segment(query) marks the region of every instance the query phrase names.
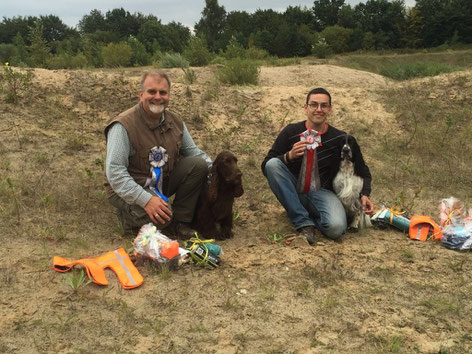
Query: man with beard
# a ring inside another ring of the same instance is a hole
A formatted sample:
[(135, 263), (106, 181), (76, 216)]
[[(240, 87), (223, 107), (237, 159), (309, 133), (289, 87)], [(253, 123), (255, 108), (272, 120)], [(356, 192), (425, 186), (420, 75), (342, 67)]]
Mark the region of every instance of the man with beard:
[[(316, 242), (316, 229), (320, 231), (327, 237), (333, 239), (339, 239), (345, 232), (347, 228), (346, 214), (341, 202), (333, 191), (333, 180), (338, 170), (341, 153), (341, 148), (345, 139), (346, 133), (328, 124), (327, 119), (331, 111), (331, 96), (328, 91), (322, 88), (315, 88), (308, 93), (304, 107), (307, 119), (297, 123), (290, 124), (281, 131), (262, 164), (262, 171), (266, 177), (270, 187), (279, 201), (286, 210), (291, 221), (298, 233), (306, 237), (307, 241), (313, 246)], [(360, 197), (365, 214), (372, 214), (374, 206), (369, 198), (371, 190), (371, 174), (363, 159), (360, 149), (354, 138), (352, 152), (357, 174), (363, 179), (363, 186)]]
[[(125, 233), (136, 235), (142, 225), (152, 222), (160, 229), (165, 229), (165, 234), (179, 238), (188, 238), (193, 236), (194, 232), (189, 225), (192, 220), (196, 203), (201, 189), (206, 179), (211, 161), (195, 144), (182, 120), (175, 114), (167, 110), (170, 96), (170, 80), (166, 74), (151, 70), (142, 76), (138, 93), (139, 103), (109, 121), (105, 129), (107, 144), (106, 169), (106, 179), (105, 186), (110, 203), (116, 208), (116, 213)], [(167, 198), (175, 194), (172, 206)]]

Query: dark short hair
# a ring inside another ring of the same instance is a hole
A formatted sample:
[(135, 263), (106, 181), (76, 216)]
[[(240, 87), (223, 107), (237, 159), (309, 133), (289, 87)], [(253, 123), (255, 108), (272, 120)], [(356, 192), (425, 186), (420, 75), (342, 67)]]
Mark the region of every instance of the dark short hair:
[(313, 88), (307, 95), (306, 100), (306, 104), (308, 104), (310, 96), (313, 94), (324, 94), (328, 96), (329, 98), (329, 104), (331, 107), (331, 96), (329, 92), (326, 89), (322, 88)]
[(143, 73), (139, 86), (139, 90), (142, 91), (144, 90), (143, 83), (144, 85), (144, 82), (148, 76), (156, 76), (162, 78), (166, 80), (168, 84), (169, 90), (170, 91), (171, 84), (168, 75), (162, 72), (155, 70), (151, 70)]

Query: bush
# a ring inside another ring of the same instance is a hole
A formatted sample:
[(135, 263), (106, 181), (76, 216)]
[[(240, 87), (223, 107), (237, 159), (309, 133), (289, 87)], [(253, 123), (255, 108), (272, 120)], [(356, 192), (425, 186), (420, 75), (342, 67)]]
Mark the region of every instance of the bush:
[(183, 55), (188, 61), (191, 66), (203, 66), (208, 65), (212, 58), (212, 55), (208, 49), (205, 40), (199, 37), (192, 37), (189, 42), (188, 46), (184, 49)]
[(129, 66), (131, 61), (132, 51), (131, 47), (128, 44), (120, 42), (122, 43), (110, 43), (105, 47), (103, 48), (102, 53), (103, 62), (104, 66), (109, 67), (124, 67)]
[(266, 59), (270, 57), (270, 54), (265, 50), (254, 46), (250, 46), (246, 51), (246, 58), (254, 60), (261, 60)]
[(13, 63), (13, 57), (14, 59), (17, 55), (17, 51), (15, 45), (11, 44), (0, 43), (0, 63), (2, 63), (2, 64), (6, 62)]
[(84, 68), (87, 64), (87, 59), (83, 53), (79, 52), (77, 55), (73, 56), (65, 53), (49, 57), (46, 62), (46, 67), (49, 69), (73, 69)]
[(31, 82), (33, 77), (33, 73), (29, 71), (24, 73), (19, 71), (14, 71), (7, 62), (3, 67), (3, 73), (0, 73), (0, 91), (4, 96), (5, 102), (17, 104), (22, 93), (27, 91), (31, 86)]
[(178, 53), (165, 53), (160, 57), (159, 66), (162, 68), (172, 68), (181, 67), (179, 68), (189, 67), (189, 62), (183, 56)]
[(85, 56), (82, 52), (78, 52), (77, 55), (73, 56), (71, 59), (70, 65), (71, 69), (84, 68), (87, 66), (88, 62), (87, 63), (87, 59)]
[(257, 84), (258, 82), (260, 71), (259, 65), (255, 62), (250, 60), (236, 58), (238, 59), (233, 59), (226, 62), (225, 66), (217, 71), (217, 75), (220, 81), (224, 83), (233, 84), (231, 85)]
[(319, 37), (312, 46), (312, 54), (316, 56), (318, 58), (323, 59), (332, 55), (333, 55), (333, 51), (332, 50), (323, 37)]
[(419, 77), (434, 76), (443, 73), (453, 72), (458, 70), (458, 68), (445, 64), (436, 62), (429, 62), (423, 61), (425, 62), (401, 63), (393, 64), (386, 67), (380, 71), (381, 75), (397, 80), (407, 80), (413, 78)]
[(353, 30), (336, 25), (334, 26), (328, 26), (321, 32), (321, 36), (326, 40), (326, 42), (334, 53), (342, 53), (348, 51), (349, 47), (349, 41), (353, 32)]
[(145, 47), (143, 43), (142, 43), (134, 37), (130, 36), (127, 43), (131, 47), (132, 51), (131, 61), (131, 65), (136, 66), (142, 66), (149, 65), (150, 61), (150, 56), (147, 52)]
[(222, 55), (227, 59), (229, 60), (237, 58), (246, 58), (246, 51), (241, 44), (237, 41), (235, 37), (233, 36), (230, 40), (227, 46), (225, 51)]

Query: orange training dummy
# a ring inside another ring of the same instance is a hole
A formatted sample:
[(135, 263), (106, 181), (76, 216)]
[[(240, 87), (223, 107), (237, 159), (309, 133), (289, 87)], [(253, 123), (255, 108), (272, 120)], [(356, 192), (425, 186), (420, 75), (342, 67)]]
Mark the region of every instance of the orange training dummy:
[(96, 284), (103, 285), (108, 285), (108, 281), (105, 275), (105, 269), (110, 268), (117, 276), (119, 281), (124, 289), (130, 289), (138, 287), (143, 283), (143, 278), (134, 265), (128, 255), (123, 248), (108, 252), (103, 255), (96, 258), (85, 258), (73, 261), (61, 257), (55, 256), (53, 260), (53, 266), (56, 271), (63, 272), (69, 271), (74, 265), (82, 265), (85, 267), (88, 277), (93, 280)]

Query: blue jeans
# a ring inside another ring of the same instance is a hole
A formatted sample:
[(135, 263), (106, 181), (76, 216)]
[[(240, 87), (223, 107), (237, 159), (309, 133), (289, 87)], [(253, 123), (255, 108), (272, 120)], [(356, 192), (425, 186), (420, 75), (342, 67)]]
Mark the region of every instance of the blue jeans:
[(292, 223), (297, 230), (303, 227), (310, 226), (314, 226), (319, 230), (327, 237), (333, 239), (338, 239), (344, 234), (347, 228), (347, 222), (344, 208), (337, 196), (331, 191), (323, 188), (315, 192), (299, 193), (296, 190), (297, 181), (294, 176), (280, 159), (276, 158), (272, 158), (265, 164), (265, 170), (268, 182), (271, 189), (279, 201), (285, 209)]

